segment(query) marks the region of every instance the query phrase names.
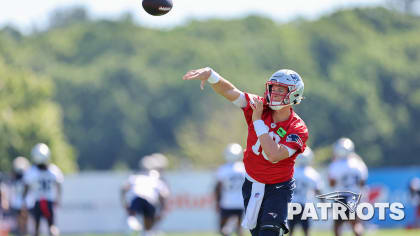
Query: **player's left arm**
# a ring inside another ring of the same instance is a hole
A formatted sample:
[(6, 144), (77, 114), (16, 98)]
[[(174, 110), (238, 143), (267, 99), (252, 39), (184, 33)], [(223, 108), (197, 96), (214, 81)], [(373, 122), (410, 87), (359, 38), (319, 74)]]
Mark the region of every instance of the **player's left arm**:
[(216, 210), (220, 211), (220, 205), (221, 195), (222, 183), (219, 181), (217, 181), (214, 191), (216, 203)]
[(157, 220), (161, 220), (167, 211), (167, 204), (170, 196), (170, 192), (169, 187), (164, 181), (160, 181), (159, 186), (159, 202), (161, 211), (157, 213), (157, 217), (156, 215)]
[(368, 170), (366, 165), (363, 160), (359, 157), (359, 164), (360, 178), (359, 183), (360, 187), (364, 187), (365, 186), (368, 175)]
[(22, 204), (22, 208), (25, 212), (26, 209), (27, 211), (26, 198), (30, 189), (30, 185), (28, 183), (24, 183), (24, 188), (22, 194), (22, 200), (23, 198)]
[(0, 182), (0, 201), (1, 199), (0, 205), (0, 209), (8, 210), (9, 209), (9, 205), (8, 194), (6, 194), (6, 188), (4, 184)]
[(62, 198), (62, 183), (58, 181), (57, 180), (56, 185), (57, 197), (54, 203), (56, 207), (60, 205)]

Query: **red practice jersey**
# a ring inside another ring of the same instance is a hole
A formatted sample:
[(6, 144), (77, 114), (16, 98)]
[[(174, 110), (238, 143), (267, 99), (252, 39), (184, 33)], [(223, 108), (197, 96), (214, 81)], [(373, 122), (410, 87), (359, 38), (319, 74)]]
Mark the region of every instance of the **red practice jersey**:
[(249, 103), (250, 99), (249, 94), (245, 93), (245, 97), (247, 102), (247, 106), (243, 108), (244, 115), (248, 126), (248, 131), (247, 146), (244, 155), (244, 161), (246, 172), (249, 176), (258, 181), (265, 184), (272, 184), (287, 181), (293, 177), (295, 160), (296, 156), (303, 152), (306, 147), (306, 143), (308, 136), (308, 130), (303, 120), (291, 108), (291, 116), (285, 121), (274, 123), (272, 116), (273, 111), (268, 106), (264, 106), (262, 117), (262, 119), (269, 128), (269, 134), (277, 144), (282, 144), (297, 151), (292, 156), (275, 163), (270, 162), (263, 151), (258, 138), (255, 132), (252, 117), (253, 111)]

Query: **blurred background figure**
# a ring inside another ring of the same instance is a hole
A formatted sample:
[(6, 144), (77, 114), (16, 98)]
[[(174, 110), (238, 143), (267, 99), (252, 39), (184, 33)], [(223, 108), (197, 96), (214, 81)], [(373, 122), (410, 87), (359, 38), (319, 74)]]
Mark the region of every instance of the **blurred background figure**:
[(410, 228), (420, 228), (420, 178), (416, 177), (414, 179), (413, 177), (409, 183), (409, 190), (412, 203), (414, 206), (415, 212), (414, 216), (415, 214), (414, 222), (410, 223), (411, 224), (407, 227)]
[(27, 228), (28, 214), (27, 210), (23, 208), (25, 200), (23, 197), (24, 189), (25, 185), (23, 179), (24, 174), (30, 168), (30, 162), (24, 157), (20, 156), (13, 159), (13, 168), (9, 185), (10, 193), (10, 197), (9, 202), (10, 200), (11, 215), (13, 219), (14, 224), (11, 230), (12, 233), (18, 236), (27, 234)]
[[(29, 193), (34, 199), (34, 205), (31, 211), (35, 224), (35, 236), (39, 236), (39, 231), (41, 219), (42, 218), (46, 219), (48, 226), (48, 232), (50, 236), (54, 236), (59, 235), (59, 231), (55, 223), (55, 209), (60, 203), (62, 192), (62, 184), (64, 180), (63, 174), (57, 166), (50, 162), (50, 149), (46, 144), (38, 143), (32, 148), (31, 155), (34, 165), (24, 174), (23, 179), (25, 185), (22, 199), (26, 199)], [(27, 204), (23, 200), (22, 202), (24, 208), (28, 208)]]
[[(368, 171), (366, 166), (361, 157), (355, 153), (353, 141), (348, 138), (339, 138), (333, 145), (333, 160), (329, 167), (328, 176), (330, 186), (336, 191), (349, 191), (354, 193), (363, 195), (365, 183), (368, 176)], [(353, 231), (356, 236), (362, 235), (363, 231), (363, 226), (360, 220), (356, 216), (356, 220), (347, 220), (351, 225)], [(341, 235), (341, 227), (345, 220), (344, 219), (334, 220), (334, 232), (336, 236)], [(346, 212), (347, 216), (349, 212), (347, 208)]]
[[(302, 210), (306, 202), (311, 202), (315, 195), (321, 195), (322, 181), (319, 174), (311, 165), (314, 155), (312, 149), (308, 147), (306, 147), (305, 151), (297, 156), (296, 160), (294, 176), (296, 187), (293, 195), (292, 202), (298, 203), (302, 205)], [(290, 236), (294, 235), (294, 230), (296, 226), (300, 224), (305, 236), (309, 236), (310, 224), (309, 219), (303, 220), (301, 218), (303, 214), (299, 214), (289, 221), (290, 232)]]
[(8, 195), (7, 192), (5, 181), (5, 177), (1, 171), (0, 173), (0, 236), (7, 235), (9, 230), (9, 223), (6, 221), (5, 217), (5, 213), (9, 208), (8, 200), (7, 195)]
[[(168, 161), (166, 157), (158, 152), (149, 156), (146, 156), (141, 159), (139, 163), (140, 169), (139, 173), (131, 175), (121, 189), (121, 198), (123, 206), (126, 210), (128, 215), (127, 219), (127, 223), (129, 230), (136, 231), (144, 231), (144, 236), (156, 235), (153, 228), (163, 217), (166, 203), (170, 194), (169, 188), (162, 176), (162, 171), (168, 166)], [(143, 217), (143, 225), (138, 220), (138, 216)]]
[(243, 155), (243, 149), (238, 143), (231, 143), (226, 148), (224, 152), (224, 156), (226, 160), (226, 163), (218, 168), (216, 175), (217, 182), (215, 188), (216, 208), (219, 215), (219, 231), (221, 235), (229, 235), (233, 233), (233, 230), (238, 235), (242, 235), (241, 224), (244, 209), (242, 193), (242, 186), (245, 176), (245, 168), (242, 161)]

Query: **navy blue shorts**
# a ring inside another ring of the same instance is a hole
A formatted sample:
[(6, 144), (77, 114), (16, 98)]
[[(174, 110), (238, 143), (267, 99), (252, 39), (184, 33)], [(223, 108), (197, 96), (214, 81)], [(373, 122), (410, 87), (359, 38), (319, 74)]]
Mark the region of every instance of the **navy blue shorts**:
[[(286, 235), (289, 231), (287, 223), (288, 209), (288, 205), (291, 201), (293, 193), (293, 189), (295, 188), (295, 183), (294, 179), (280, 183), (274, 184), (265, 184), (265, 190), (263, 199), (259, 213), (257, 223), (257, 227), (250, 231), (252, 235), (258, 235), (259, 230), (261, 225), (274, 225), (282, 228)], [(245, 179), (242, 189), (243, 196), (245, 209), (248, 205), (251, 196), (252, 186), (252, 182), (247, 179)]]
[(244, 210), (242, 209), (227, 209), (221, 208), (220, 210), (220, 214), (221, 218), (227, 218), (235, 216), (240, 217), (242, 217)]
[(156, 207), (154, 206), (146, 200), (140, 197), (135, 197), (131, 202), (129, 209), (131, 212), (142, 215), (146, 217), (154, 218), (156, 213)]
[[(302, 212), (300, 214), (296, 215), (293, 216), (293, 219), (288, 221), (289, 226), (290, 230), (293, 230), (296, 226), (300, 224), (304, 230), (305, 230), (309, 229), (310, 225), (310, 223), (309, 219), (303, 220), (302, 219), (303, 209)], [(304, 204), (299, 204), (303, 207), (301, 208), (304, 209)]]
[(41, 218), (45, 218), (50, 226), (54, 224), (54, 204), (52, 201), (44, 200), (38, 200), (40, 201), (36, 201), (34, 206), (31, 210), (31, 212), (35, 220), (35, 221), (39, 222)]

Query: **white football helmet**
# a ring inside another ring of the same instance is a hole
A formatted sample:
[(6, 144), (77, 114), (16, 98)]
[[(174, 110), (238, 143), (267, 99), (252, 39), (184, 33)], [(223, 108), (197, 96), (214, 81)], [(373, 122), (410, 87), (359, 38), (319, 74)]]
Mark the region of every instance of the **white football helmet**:
[(224, 156), (227, 162), (234, 162), (240, 160), (243, 156), (243, 151), (242, 146), (236, 143), (231, 143), (225, 148), (224, 155)]
[(20, 157), (16, 157), (13, 161), (13, 168), (15, 173), (21, 174), (23, 173), (29, 168), (30, 164), (28, 160), (24, 157), (22, 156), (18, 156)]
[(49, 162), (50, 158), (50, 150), (48, 146), (46, 144), (42, 143), (37, 143), (33, 148), (31, 152), (32, 159), (35, 164), (46, 164)]
[(296, 158), (296, 165), (301, 166), (307, 166), (311, 164), (314, 157), (314, 155), (312, 149), (310, 147), (306, 147), (303, 153), (299, 154)]
[(354, 144), (352, 140), (344, 137), (339, 139), (333, 144), (333, 156), (339, 159), (345, 158), (347, 157), (354, 152)]
[(163, 154), (159, 153), (155, 153), (150, 155), (149, 155), (142, 158), (139, 163), (140, 169), (145, 169), (150, 171), (151, 170), (155, 170), (160, 171), (165, 169), (168, 165), (168, 160)]
[[(274, 73), (269, 79), (266, 83), (266, 88), (264, 96), (269, 106), (272, 110), (279, 110), (285, 106), (299, 104), (303, 98), (304, 84), (302, 79), (299, 74), (292, 70), (283, 69)], [(273, 85), (283, 86), (288, 88), (288, 93), (284, 95), (285, 94), (275, 94), (280, 95), (284, 97), (282, 101), (273, 101), (273, 96), (275, 93), (271, 91)]]

